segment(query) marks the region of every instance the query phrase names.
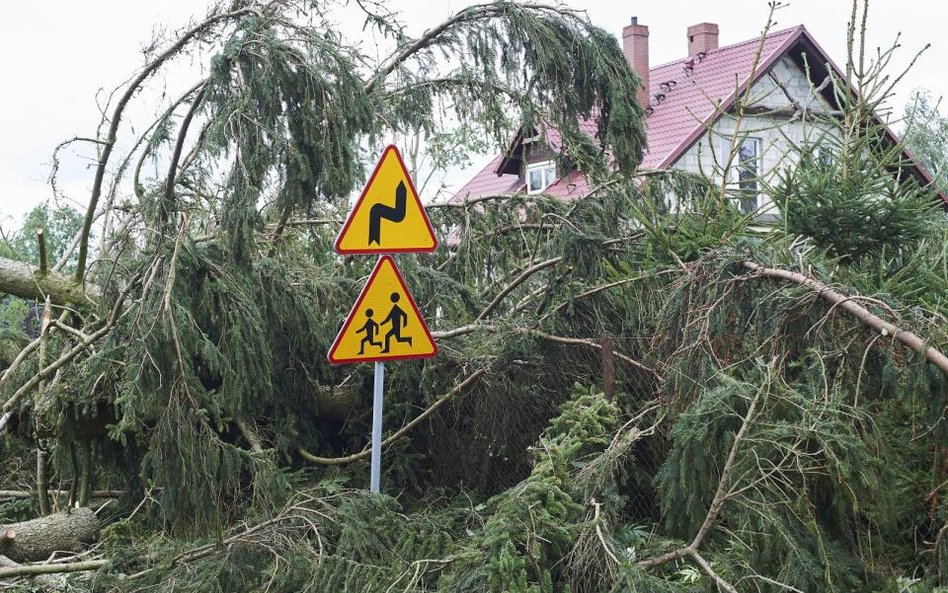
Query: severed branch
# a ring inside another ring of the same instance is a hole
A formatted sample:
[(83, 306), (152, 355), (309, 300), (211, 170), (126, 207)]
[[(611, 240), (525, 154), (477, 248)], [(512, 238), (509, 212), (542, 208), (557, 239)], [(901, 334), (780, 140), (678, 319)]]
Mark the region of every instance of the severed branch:
[(290, 503), (276, 516), (251, 526), (247, 526), (241, 531), (221, 540), (184, 551), (168, 561), (127, 576), (127, 580), (136, 580), (154, 572), (158, 570), (169, 570), (181, 565), (228, 550), (231, 546), (245, 542), (248, 537), (280, 524), (295, 520), (299, 521), (315, 533), (322, 554), (323, 545), (316, 526), (306, 514), (322, 515), (319, 512), (297, 503)]
[(5, 556), (0, 556), (0, 578), (6, 578), (24, 576), (35, 576), (62, 573), (93, 571), (97, 570), (108, 564), (109, 560), (91, 560), (79, 562), (65, 563), (19, 564), (8, 559), (4, 560)]
[[(381, 443), (385, 448), (406, 434), (440, 407), (459, 393), (487, 372), (487, 369), (479, 369), (473, 373), (447, 393), (432, 404), (417, 417), (387, 438)], [(316, 456), (301, 447), (297, 450), (301, 456), (308, 461), (322, 465), (336, 465), (354, 462), (368, 457), (371, 453), (371, 448), (365, 448), (359, 453), (337, 458), (329, 458)]]
[[(207, 544), (181, 553), (170, 561), (167, 566), (160, 567), (168, 569), (173, 568), (179, 564), (189, 562), (210, 556), (224, 548), (228, 547), (237, 542), (264, 529), (291, 519), (298, 518), (294, 515), (280, 515), (248, 528), (237, 534), (227, 538), (218, 543)], [(128, 576), (128, 580), (135, 580), (153, 572), (159, 567), (153, 567)]]
[(889, 336), (923, 356), (948, 376), (948, 356), (940, 350), (926, 344), (925, 340), (913, 332), (904, 330), (872, 313), (849, 297), (810, 277), (800, 273), (787, 270), (766, 267), (751, 261), (744, 261), (742, 266), (754, 272), (756, 276), (789, 281), (812, 290), (818, 297), (839, 307), (857, 319), (864, 325), (877, 331), (884, 336)]
[(600, 519), (601, 511), (601, 504), (594, 497), (590, 501), (590, 505), (594, 506), (594, 513), (593, 522), (595, 526), (595, 532), (604, 551), (616, 566), (620, 564), (620, 563), (612, 547), (606, 539), (603, 533)]
[(39, 272), (41, 275), (45, 275), (48, 271), (47, 247), (44, 230), (41, 228), (36, 230), (36, 234), (38, 243), (40, 261)]
[(563, 260), (563, 256), (558, 256), (533, 265), (526, 269), (514, 279), (502, 290), (494, 298), (476, 318), (475, 322), (481, 321), (495, 309), (503, 300), (503, 299), (531, 276), (537, 272), (555, 265)]
[[(537, 329), (520, 327), (508, 327), (492, 324), (475, 323), (448, 330), (430, 332), (434, 339), (448, 339), (480, 331), (509, 331), (515, 333), (532, 335), (553, 342), (572, 345), (579, 345), (602, 350), (602, 345), (597, 341), (589, 339), (567, 337), (554, 335)], [(656, 370), (620, 352), (613, 351), (614, 356), (633, 366), (653, 374), (657, 379), (662, 380), (662, 375)]]
[[(0, 502), (5, 502), (17, 499), (25, 499), (33, 497), (37, 493), (26, 490), (0, 490)], [(119, 498), (125, 494), (125, 490), (94, 490), (90, 492), (90, 498), (95, 499), (114, 499)], [(49, 493), (54, 496), (64, 496), (70, 493), (66, 490), (49, 490)]]
[[(525, 333), (551, 341), (559, 343), (574, 345), (580, 345), (600, 350), (602, 350), (602, 344), (592, 340), (577, 338), (558, 336), (534, 329), (524, 328), (514, 328), (519, 333)], [(660, 380), (663, 378), (656, 370), (637, 361), (628, 356), (613, 350), (613, 355), (618, 358), (629, 364), (652, 374)]]

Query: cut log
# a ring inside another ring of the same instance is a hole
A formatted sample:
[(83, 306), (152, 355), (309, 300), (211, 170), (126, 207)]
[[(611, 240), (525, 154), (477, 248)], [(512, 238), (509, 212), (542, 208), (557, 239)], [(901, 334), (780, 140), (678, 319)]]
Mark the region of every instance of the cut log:
[(33, 562), (46, 560), (55, 552), (80, 552), (84, 545), (97, 541), (99, 534), (99, 522), (94, 512), (88, 508), (80, 508), (27, 521), (0, 526), (0, 553), (16, 562)]

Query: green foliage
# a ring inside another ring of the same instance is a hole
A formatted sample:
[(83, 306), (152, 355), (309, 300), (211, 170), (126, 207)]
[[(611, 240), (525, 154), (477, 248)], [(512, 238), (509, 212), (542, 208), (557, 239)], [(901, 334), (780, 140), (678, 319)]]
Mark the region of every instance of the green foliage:
[[(937, 369), (801, 286), (751, 276), (742, 261), (798, 270), (837, 287), (882, 316), (916, 331), (941, 350), (946, 346), (944, 224), (933, 224), (923, 190), (889, 176), (902, 165), (900, 148), (878, 143), (862, 104), (841, 125), (837, 161), (801, 160), (773, 200), (786, 208), (786, 227), (763, 238), (706, 181), (689, 175), (648, 173), (630, 181), (642, 151), (642, 112), (632, 98), (638, 85), (613, 38), (562, 7), (500, 2), (464, 9), (447, 25), (411, 40), (381, 6), (357, 2), (381, 37), (399, 47), (380, 64), (338, 35), (321, 12), (300, 19), (295, 2), (253, 3), (205, 26), (193, 39), (214, 56), (205, 80), (171, 104), (117, 167), (103, 169), (118, 201), (92, 275), (102, 297), (73, 319), (85, 334), (102, 327), (123, 295), (114, 327), (19, 402), (3, 446), (3, 480), (19, 488), (33, 480), (35, 426), (48, 427), (53, 483), (65, 488), (78, 477), (76, 453), (91, 444), (95, 485), (126, 489), (127, 496), (106, 516), (102, 551), (113, 561), (93, 579), (72, 584), (101, 591), (512, 591), (522, 592), (715, 591), (720, 577), (741, 591), (933, 589), (942, 577), (948, 546), (933, 545), (948, 513), (943, 493), (948, 382)], [(512, 125), (559, 129), (565, 140), (560, 158), (588, 173), (602, 189), (570, 203), (532, 195), (428, 206), (443, 246), (432, 254), (399, 256), (398, 263), (439, 342), (439, 357), (388, 366), (384, 425), (392, 431), (432, 412), (385, 449), (383, 495), (366, 494), (367, 461), (311, 466), (305, 459), (359, 455), (370, 438), (370, 365), (329, 367), (324, 355), (371, 267), (369, 258), (339, 258), (330, 250), (346, 199), (381, 143), (394, 135), (412, 138), (439, 164), (465, 159), (452, 143), (502, 142)], [(68, 352), (82, 337), (56, 328), (45, 345), (49, 358)], [(0, 387), (4, 400), (38, 371), (34, 356)], [(0, 504), (0, 515), (12, 519), (32, 511), (32, 498)], [(598, 119), (598, 139), (580, 133), (580, 120)], [(123, 174), (134, 170), (134, 197), (123, 196)], [(612, 369), (598, 341), (612, 335)], [(818, 248), (800, 250), (796, 234), (806, 234)], [(849, 227), (825, 229), (830, 214)], [(600, 383), (614, 387), (614, 402), (600, 393)], [(685, 550), (667, 562), (649, 562), (674, 550)]]
[[(562, 591), (561, 559), (567, 554), (583, 517), (583, 507), (566, 489), (573, 466), (579, 460), (602, 449), (617, 426), (619, 411), (594, 390), (578, 387), (535, 446), (535, 465), (529, 476), (517, 486), (473, 507), (462, 499), (409, 512), (392, 497), (350, 491), (330, 492), (317, 490), (300, 493), (278, 515), (280, 536), (248, 539), (220, 554), (185, 566), (174, 566), (148, 577), (158, 590), (209, 591), (254, 591), (267, 585), (282, 590), (316, 587), (334, 590), (383, 592), (387, 590), (498, 591)], [(126, 569), (142, 560), (126, 546), (143, 534), (138, 523), (120, 522), (107, 529), (105, 544), (115, 546)], [(172, 558), (181, 551), (181, 543), (144, 541), (143, 545), (160, 547), (163, 557)], [(149, 584), (105, 577), (102, 586), (128, 590)], [(186, 572), (189, 578), (177, 581)]]
[[(669, 435), (674, 445), (656, 479), (662, 496), (662, 511), (668, 532), (684, 539), (697, 532), (708, 511), (710, 501), (722, 479), (727, 497), (720, 520), (733, 536), (746, 544), (737, 554), (741, 565), (751, 566), (760, 573), (802, 590), (853, 590), (861, 587), (858, 562), (845, 551), (855, 544), (853, 518), (858, 511), (866, 521), (886, 521), (895, 505), (885, 485), (891, 483), (878, 454), (879, 440), (863, 415), (846, 403), (809, 392), (809, 385), (792, 386), (759, 379), (752, 383), (721, 377), (681, 416)], [(732, 471), (725, 476), (721, 472), (752, 401), (756, 408), (747, 421), (748, 428), (738, 444)]]
[(796, 165), (782, 171), (774, 197), (784, 219), (785, 228), (789, 233), (807, 236), (818, 246), (845, 263), (858, 262), (866, 258), (911, 251), (926, 235), (939, 214), (935, 196), (931, 190), (922, 187), (905, 172), (905, 180), (895, 171), (906, 170), (911, 165), (902, 159), (900, 146), (879, 148), (886, 144), (881, 127), (875, 127), (856, 143), (842, 144), (829, 135), (821, 140), (821, 150), (833, 155), (832, 159), (822, 159), (819, 152), (805, 146), (796, 157), (800, 160)]
[(715, 187), (708, 178), (682, 171), (670, 170), (651, 173), (639, 184), (621, 186), (620, 192), (638, 194), (638, 198), (632, 202), (630, 214), (646, 233), (651, 256), (656, 258), (660, 264), (670, 264), (697, 259), (713, 248), (736, 241), (740, 235), (745, 233), (752, 217), (741, 213), (730, 200), (721, 198), (720, 189)]
[[(512, 125), (553, 125), (565, 138), (563, 157), (593, 174), (607, 171), (606, 152), (621, 171), (630, 176), (643, 156), (644, 132), (641, 107), (627, 100), (641, 84), (629, 67), (613, 36), (591, 25), (581, 14), (552, 7), (501, 2), (464, 9), (446, 25), (409, 44), (390, 16), (372, 18), (383, 36), (413, 50), (396, 53), (380, 64), (342, 37), (323, 15), (308, 23), (291, 17), (298, 3), (286, 1), (255, 6), (255, 13), (227, 21), (205, 41), (214, 40), (221, 50), (212, 57), (208, 76), (196, 93), (183, 96), (199, 126), (198, 140), (175, 181), (188, 191), (169, 190), (163, 171), (150, 182), (136, 168), (135, 183), (149, 222), (164, 229), (178, 212), (204, 211), (200, 224), (214, 223), (228, 235), (228, 250), (235, 261), (250, 265), (254, 232), (267, 220), (282, 225), (292, 211), (311, 211), (316, 204), (341, 201), (362, 181), (365, 149), (394, 134), (428, 139), (436, 163), (457, 162), (460, 157), (445, 150), (445, 139), (467, 137), (466, 146), (477, 147), (490, 137), (498, 146), (506, 141)], [(175, 144), (165, 140), (171, 107), (144, 139), (142, 160), (158, 157)], [(579, 119), (595, 119), (601, 134), (595, 140), (580, 130)], [(206, 209), (205, 196), (220, 194), (220, 203)]]
[[(55, 265), (69, 247), (82, 225), (81, 214), (72, 207), (67, 205), (53, 204), (48, 201), (40, 204), (27, 213), (19, 227), (0, 248), (0, 255), (29, 263), (35, 266), (39, 264), (39, 245), (36, 234), (39, 229), (44, 231), (49, 267)], [(66, 270), (75, 263), (75, 257), (71, 256), (67, 261)]]
[(618, 410), (598, 393), (577, 387), (574, 398), (564, 405), (559, 416), (554, 419), (535, 448), (536, 464), (528, 477), (518, 485), (488, 500), (483, 507), (487, 516), (482, 528), (461, 544), (457, 560), (447, 567), (439, 584), (444, 590), (465, 591), (507, 591), (520, 593), (556, 591), (561, 588), (557, 562), (568, 553), (577, 533), (577, 524), (583, 516), (583, 505), (570, 496), (569, 483), (574, 463), (606, 446), (617, 423)]

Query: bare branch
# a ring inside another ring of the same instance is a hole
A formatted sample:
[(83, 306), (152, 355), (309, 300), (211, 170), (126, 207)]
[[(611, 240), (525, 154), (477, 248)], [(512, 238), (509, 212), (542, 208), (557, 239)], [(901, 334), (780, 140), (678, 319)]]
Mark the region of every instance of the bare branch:
[(108, 564), (109, 560), (90, 560), (81, 562), (67, 563), (18, 564), (13, 562), (3, 562), (4, 566), (0, 567), (0, 578), (5, 578), (23, 576), (33, 576), (77, 572), (96, 571)]

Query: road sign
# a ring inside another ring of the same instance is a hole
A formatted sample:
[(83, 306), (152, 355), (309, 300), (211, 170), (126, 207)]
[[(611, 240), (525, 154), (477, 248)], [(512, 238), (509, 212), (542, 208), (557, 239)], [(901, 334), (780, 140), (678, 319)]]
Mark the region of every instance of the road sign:
[(373, 254), (403, 252), (430, 252), (436, 248), (437, 242), (429, 220), (397, 147), (390, 145), (385, 150), (361, 195), (352, 210), (335, 243), (335, 250), (341, 254)]
[(335, 364), (433, 357), (437, 352), (437, 347), (391, 256), (383, 256), (379, 260), (331, 348), (328, 357), (330, 362)]

